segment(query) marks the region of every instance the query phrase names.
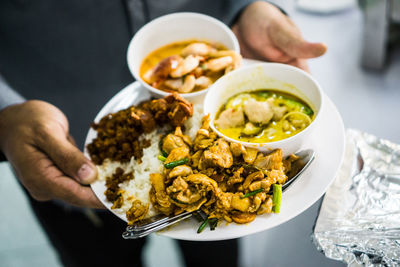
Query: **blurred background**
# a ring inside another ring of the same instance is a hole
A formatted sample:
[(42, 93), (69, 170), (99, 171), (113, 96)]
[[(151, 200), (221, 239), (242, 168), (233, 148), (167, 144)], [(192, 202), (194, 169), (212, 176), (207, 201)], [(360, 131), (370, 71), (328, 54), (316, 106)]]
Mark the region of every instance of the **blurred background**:
[[(300, 28), (305, 38), (311, 41), (321, 41), (327, 43), (328, 51), (323, 57), (308, 61), (313, 75), (319, 82), (327, 95), (334, 102), (342, 116), (346, 128), (355, 128), (400, 144), (400, 126), (396, 118), (400, 113), (400, 0), (298, 0), (273, 1), (283, 8)], [(7, 163), (0, 163), (0, 266), (61, 266), (55, 253), (30, 210), (27, 200), (16, 181)], [(303, 213), (286, 223), (267, 231), (240, 239), (240, 261), (242, 266), (344, 266), (341, 262), (328, 259), (314, 247), (310, 238), (318, 212), (321, 199)], [(183, 266), (183, 261), (173, 240), (153, 234), (146, 247), (145, 254), (146, 266)], [(149, 257), (156, 252), (158, 257)], [(329, 158), (329, 150), (325, 154)]]

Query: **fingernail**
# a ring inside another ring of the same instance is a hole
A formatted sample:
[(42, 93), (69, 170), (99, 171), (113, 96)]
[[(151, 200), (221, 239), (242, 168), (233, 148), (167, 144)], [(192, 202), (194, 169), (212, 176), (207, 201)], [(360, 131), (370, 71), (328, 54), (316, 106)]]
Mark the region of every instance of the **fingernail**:
[(79, 169), (77, 174), (80, 181), (83, 182), (90, 182), (94, 177), (95, 171), (91, 165), (90, 167), (90, 165), (86, 163), (82, 165), (80, 169)]

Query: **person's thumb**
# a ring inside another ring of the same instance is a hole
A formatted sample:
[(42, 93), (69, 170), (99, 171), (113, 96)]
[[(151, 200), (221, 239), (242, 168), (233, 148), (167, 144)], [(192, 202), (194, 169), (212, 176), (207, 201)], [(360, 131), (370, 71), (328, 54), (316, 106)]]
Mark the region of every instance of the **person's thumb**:
[(287, 43), (286, 51), (285, 52), (289, 55), (294, 58), (313, 58), (321, 56), (326, 53), (327, 47), (324, 43), (314, 43), (308, 42), (303, 39), (295, 39)]
[(53, 131), (49, 134), (43, 133), (46, 138), (39, 138), (38, 144), (40, 149), (44, 151), (60, 170), (67, 175), (82, 184), (88, 184), (95, 180), (97, 176), (97, 170), (93, 163), (83, 155), (81, 151), (71, 143), (63, 133), (57, 131)]
[(289, 56), (293, 58), (311, 58), (318, 57), (324, 54), (327, 50), (327, 46), (323, 43), (312, 43), (307, 41), (303, 39), (300, 32), (291, 20), (287, 19), (282, 21), (280, 20), (269, 28), (268, 27), (268, 32), (271, 39), (275, 46), (280, 49), (284, 52)]

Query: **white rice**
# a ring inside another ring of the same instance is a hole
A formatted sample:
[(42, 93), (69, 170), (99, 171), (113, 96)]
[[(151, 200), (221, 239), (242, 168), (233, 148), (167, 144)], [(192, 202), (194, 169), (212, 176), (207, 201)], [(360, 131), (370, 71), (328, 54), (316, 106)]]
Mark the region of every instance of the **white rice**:
[(195, 104), (193, 107), (193, 116), (184, 123), (185, 129), (187, 130), (183, 133), (189, 136), (192, 140), (194, 140), (198, 130), (200, 129), (202, 123), (203, 113), (203, 109), (202, 105), (198, 104)]
[[(158, 213), (153, 206), (150, 201), (149, 193), (151, 188), (151, 183), (149, 177), (151, 173), (161, 173), (163, 168), (162, 162), (158, 158), (159, 153), (160, 155), (159, 144), (161, 136), (165, 134), (168, 128), (164, 127), (161, 129), (157, 129), (151, 133), (142, 135), (141, 140), (146, 139), (151, 141), (151, 145), (143, 150), (142, 162), (138, 163), (132, 156), (130, 163), (123, 163), (106, 160), (103, 164), (97, 166), (100, 181), (104, 181), (114, 173), (116, 168), (120, 167), (126, 172), (124, 173), (132, 172), (134, 179), (121, 183), (120, 188), (124, 191), (123, 195), (124, 201), (122, 207), (113, 211), (124, 215), (129, 210), (134, 200), (140, 200), (144, 205), (149, 204), (149, 211), (146, 218), (156, 215)], [(186, 131), (184, 133), (194, 140), (197, 132), (201, 125), (203, 114), (201, 105), (194, 105), (194, 109), (193, 116), (184, 123)]]

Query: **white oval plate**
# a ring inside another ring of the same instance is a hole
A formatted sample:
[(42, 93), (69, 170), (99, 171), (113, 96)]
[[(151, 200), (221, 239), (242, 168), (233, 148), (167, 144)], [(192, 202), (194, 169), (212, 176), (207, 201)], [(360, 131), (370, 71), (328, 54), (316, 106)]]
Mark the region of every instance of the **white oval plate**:
[[(181, 222), (177, 225), (158, 233), (158, 234), (181, 240), (208, 241), (229, 239), (241, 237), (263, 231), (279, 225), (293, 218), (303, 212), (319, 199), (326, 191), (335, 178), (344, 156), (345, 137), (343, 121), (333, 102), (324, 94), (325, 105), (321, 113), (320, 124), (314, 130), (310, 139), (305, 142), (303, 149), (310, 148), (314, 149), (316, 156), (315, 160), (299, 179), (292, 184), (282, 195), (282, 206), (279, 214), (266, 214), (257, 216), (255, 220), (249, 224), (243, 225), (222, 223), (214, 231), (210, 231), (208, 227), (200, 234), (196, 232), (199, 224), (196, 220), (192, 219)], [(96, 123), (104, 116), (112, 112), (115, 112), (136, 104), (151, 97), (150, 92), (143, 87), (137, 82), (134, 82), (122, 90), (111, 99), (101, 110), (94, 119)], [(111, 208), (112, 204), (106, 200), (104, 193), (106, 189), (104, 182), (97, 181), (90, 185), (92, 189), (101, 202), (112, 212), (122, 220), (127, 221), (125, 215), (115, 213)], [(96, 135), (96, 132), (90, 128), (85, 143), (85, 155), (88, 156), (86, 145), (89, 144)], [(252, 61), (247, 61), (247, 65)]]

